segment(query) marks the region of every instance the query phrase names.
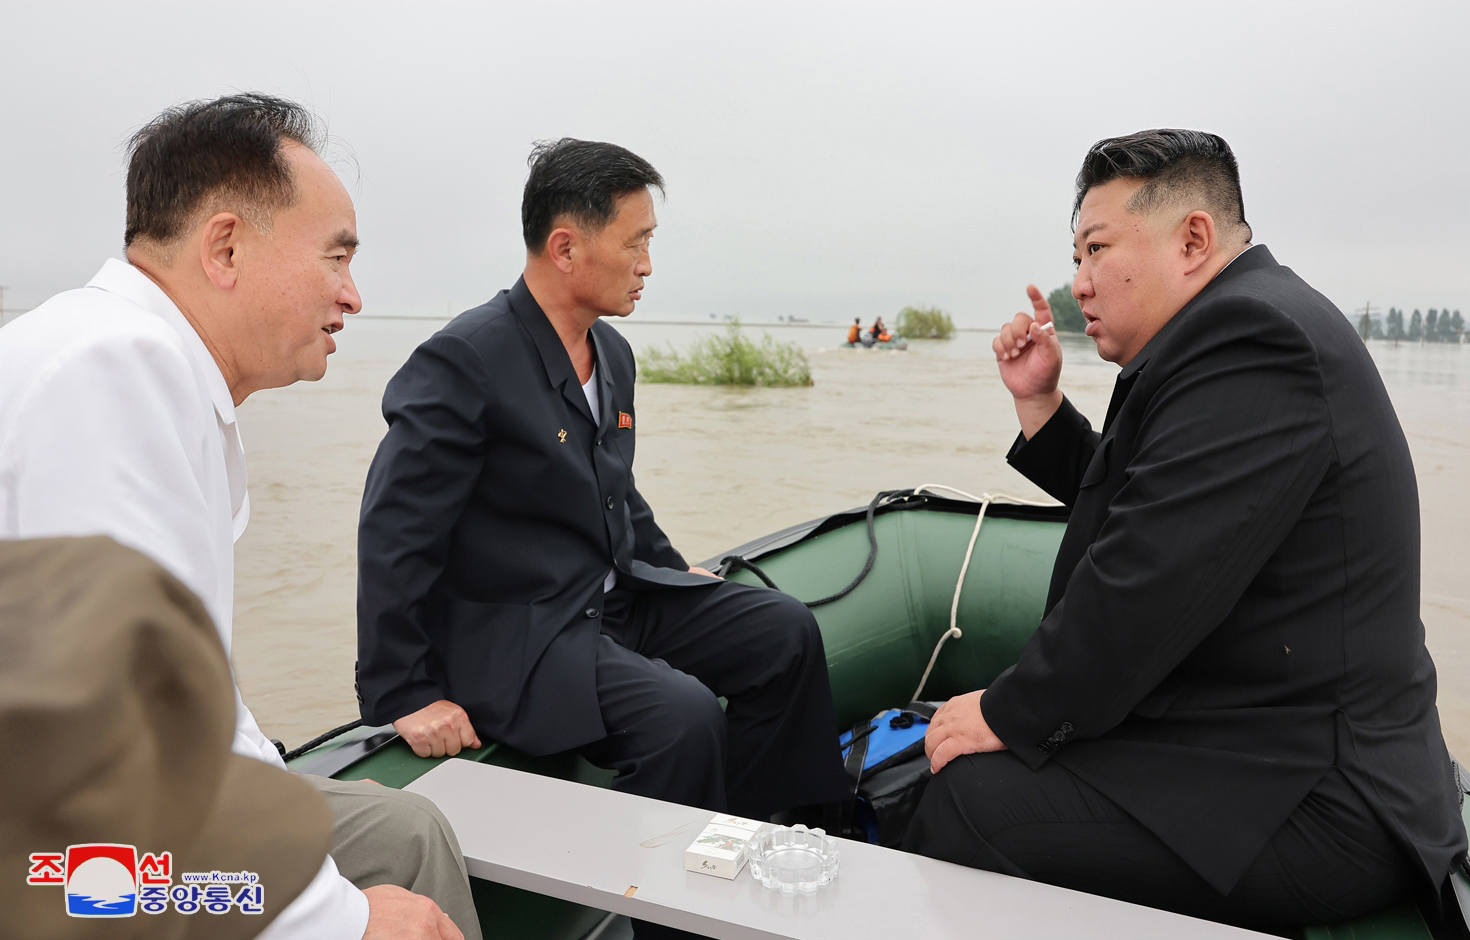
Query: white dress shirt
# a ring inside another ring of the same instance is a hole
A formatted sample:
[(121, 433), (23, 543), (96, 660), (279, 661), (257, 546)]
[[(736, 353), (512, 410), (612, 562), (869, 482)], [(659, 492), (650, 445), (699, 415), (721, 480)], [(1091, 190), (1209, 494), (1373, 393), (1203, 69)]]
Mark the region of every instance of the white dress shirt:
[[(215, 623), (227, 655), (231, 652), (234, 573), (233, 545), (245, 529), (250, 515), (245, 458), (231, 394), (216, 362), (192, 326), (161, 288), (135, 267), (110, 259), (85, 288), (63, 292), (0, 330), (0, 539), (104, 534), (155, 559), (201, 598)], [(314, 881), (269, 927), (261, 937), (359, 940), (366, 929), (367, 899), (340, 875), (329, 856)], [(284, 768), (277, 749), (265, 737), (235, 688), (237, 715), (233, 751)]]

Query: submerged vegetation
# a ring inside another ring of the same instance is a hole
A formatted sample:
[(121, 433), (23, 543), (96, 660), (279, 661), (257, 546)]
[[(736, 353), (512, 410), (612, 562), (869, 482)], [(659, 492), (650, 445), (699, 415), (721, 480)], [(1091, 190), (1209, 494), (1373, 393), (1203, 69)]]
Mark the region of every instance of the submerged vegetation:
[(895, 319), (894, 330), (897, 335), (912, 339), (948, 339), (954, 331), (954, 326), (949, 314), (936, 307), (919, 307), (907, 306), (900, 311)]
[(1056, 332), (1085, 333), (1086, 321), (1078, 303), (1072, 294), (1070, 286), (1062, 286), (1051, 292), (1047, 297), (1052, 313)]
[(649, 346), (638, 358), (640, 381), (660, 383), (737, 385), (778, 387), (809, 386), (813, 384), (806, 354), (795, 344), (776, 341), (766, 333), (758, 344), (742, 333), (739, 321), (734, 320), (723, 335), (699, 337), (683, 355), (674, 350), (671, 344), (667, 350)]

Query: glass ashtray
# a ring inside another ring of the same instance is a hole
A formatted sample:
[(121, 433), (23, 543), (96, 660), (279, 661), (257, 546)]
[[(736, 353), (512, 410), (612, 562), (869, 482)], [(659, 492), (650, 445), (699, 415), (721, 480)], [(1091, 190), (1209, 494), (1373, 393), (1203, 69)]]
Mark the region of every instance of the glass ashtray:
[(779, 827), (760, 833), (752, 842), (749, 864), (752, 875), (766, 888), (775, 889), (786, 895), (798, 893), (811, 894), (834, 880), (838, 871), (838, 847), (836, 838), (827, 836), (824, 830), (798, 825), (794, 827)]

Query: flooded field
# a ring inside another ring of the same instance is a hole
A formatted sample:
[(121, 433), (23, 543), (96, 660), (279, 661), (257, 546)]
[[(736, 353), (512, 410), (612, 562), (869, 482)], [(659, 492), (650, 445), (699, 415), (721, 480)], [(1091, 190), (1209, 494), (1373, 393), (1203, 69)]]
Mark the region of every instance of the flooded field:
[[(1017, 430), (1010, 398), (997, 378), (988, 333), (963, 332), (951, 341), (913, 342), (905, 352), (839, 349), (846, 327), (773, 328), (776, 338), (799, 343), (810, 352), (814, 387), (769, 389), (639, 385), (637, 480), (666, 532), (692, 563), (766, 532), (865, 502), (877, 491), (940, 482), (969, 491), (1045, 497), (1003, 461)], [(251, 475), (252, 521), (237, 548), (235, 663), (242, 691), (267, 733), (291, 745), (358, 716), (353, 691), (356, 520), (365, 472), (385, 427), (378, 408), (383, 386), (414, 346), (444, 322), (356, 318), (348, 323), (324, 381), (256, 394), (240, 410)], [(1375, 344), (1371, 347), (1409, 438), (1418, 474), (1423, 518), (1423, 617), (1440, 678), (1439, 705), (1451, 751), (1470, 756), (1470, 347)], [(1105, 411), (1116, 368), (1096, 358), (1090, 341), (1069, 339), (1063, 389), (1098, 424)], [(680, 349), (698, 333), (719, 327), (640, 324), (635, 320), (618, 325), (636, 349), (671, 342)]]

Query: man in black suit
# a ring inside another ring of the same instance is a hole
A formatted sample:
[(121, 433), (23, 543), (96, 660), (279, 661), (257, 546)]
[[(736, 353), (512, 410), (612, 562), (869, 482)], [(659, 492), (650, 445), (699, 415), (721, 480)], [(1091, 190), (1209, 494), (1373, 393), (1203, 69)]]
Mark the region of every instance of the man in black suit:
[(452, 754), (491, 738), (537, 755), (578, 748), (592, 763), (619, 771), (614, 787), (638, 794), (758, 818), (795, 806), (838, 801), (845, 792), (823, 644), (814, 619), (801, 603), (779, 592), (727, 582), (684, 563), (634, 485), (634, 358), (626, 340), (602, 318), (630, 315), (651, 271), (649, 245), (656, 222), (650, 187), (662, 189), (662, 178), (646, 161), (615, 145), (564, 139), (535, 150), (521, 210), (528, 262), (516, 286), (458, 317), (417, 349), (387, 387), (382, 408), (389, 427), (369, 471), (360, 520), (358, 689), (365, 721), (392, 724), (420, 756)]
[(1002, 378), (1014, 396), (1022, 432), (1009, 456), (1010, 463), (1073, 510), (1053, 571), (1044, 619), (1016, 663), (985, 689), (954, 698), (938, 712), (925, 741), (935, 776), (912, 825), (906, 847), (929, 856), (1252, 927), (1343, 920), (1417, 893), (1433, 915), (1449, 870), (1467, 847), (1435, 704), (1435, 674), (1419, 617), (1419, 520), (1415, 477), (1404, 435), (1365, 346), (1338, 309), (1250, 239), (1234, 156), (1222, 138), (1200, 132), (1159, 129), (1095, 144), (1077, 180), (1074, 290), (1100, 355), (1122, 367), (1100, 434), (1059, 392), (1061, 353), (1046, 302), (1030, 287), (1035, 317), (1018, 314), (993, 343)]

